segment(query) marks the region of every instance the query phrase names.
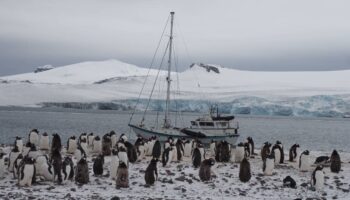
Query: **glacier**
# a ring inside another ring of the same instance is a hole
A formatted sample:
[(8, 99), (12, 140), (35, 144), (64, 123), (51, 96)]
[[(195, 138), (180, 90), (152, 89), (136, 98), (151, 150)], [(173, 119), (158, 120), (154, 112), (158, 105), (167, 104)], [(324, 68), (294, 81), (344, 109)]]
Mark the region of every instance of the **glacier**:
[[(218, 104), (221, 112), (236, 114), (283, 116), (342, 117), (350, 112), (350, 70), (330, 71), (286, 72), (246, 71), (227, 68), (218, 65), (202, 64), (192, 64), (187, 70), (180, 72), (172, 72), (172, 88), (171, 99), (175, 100), (171, 103), (171, 109), (186, 112), (207, 112), (211, 104)], [(143, 68), (116, 60), (104, 60), (106, 61), (84, 62), (55, 68), (37, 73), (29, 73), (0, 77), (0, 106), (49, 107), (61, 107), (65, 108), (115, 110), (133, 110), (140, 95), (140, 100), (137, 109), (142, 110), (146, 107), (158, 70)], [(165, 104), (165, 86), (166, 72), (160, 69), (158, 80), (155, 85), (149, 109), (163, 111)], [(140, 91), (145, 81), (145, 86), (141, 95)]]

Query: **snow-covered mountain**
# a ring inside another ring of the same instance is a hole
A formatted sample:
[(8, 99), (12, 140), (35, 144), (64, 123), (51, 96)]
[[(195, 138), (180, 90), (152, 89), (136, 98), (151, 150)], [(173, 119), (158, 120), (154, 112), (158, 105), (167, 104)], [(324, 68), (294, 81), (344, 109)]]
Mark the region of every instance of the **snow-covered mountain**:
[[(172, 72), (172, 98), (177, 100), (177, 106), (186, 111), (201, 110), (206, 109), (208, 102), (220, 102), (223, 111), (234, 113), (280, 115), (339, 116), (350, 111), (350, 70), (336, 71), (298, 72), (264, 72), (235, 70), (214, 65), (195, 64), (183, 72)], [(38, 73), (29, 73), (10, 76), (0, 77), (0, 106), (55, 106), (115, 109), (127, 109), (133, 106), (147, 76), (149, 74), (142, 95), (141, 107), (146, 104), (146, 100), (151, 92), (158, 70), (154, 69), (149, 70), (115, 60), (96, 62), (87, 62), (59, 67)], [(162, 109), (164, 96), (166, 72), (160, 71), (157, 83), (154, 87), (153, 98), (159, 100), (151, 102), (151, 109)]]

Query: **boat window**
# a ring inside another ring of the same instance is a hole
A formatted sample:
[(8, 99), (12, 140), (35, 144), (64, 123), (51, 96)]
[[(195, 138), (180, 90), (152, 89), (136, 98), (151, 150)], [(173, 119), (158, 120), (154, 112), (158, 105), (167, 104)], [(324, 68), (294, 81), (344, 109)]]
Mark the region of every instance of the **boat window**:
[(217, 125), (222, 127), (226, 127), (227, 126), (227, 122), (217, 122)]
[(197, 123), (195, 121), (191, 121), (191, 125), (196, 126), (197, 126)]
[(212, 122), (199, 122), (199, 125), (202, 126), (214, 126), (214, 123)]

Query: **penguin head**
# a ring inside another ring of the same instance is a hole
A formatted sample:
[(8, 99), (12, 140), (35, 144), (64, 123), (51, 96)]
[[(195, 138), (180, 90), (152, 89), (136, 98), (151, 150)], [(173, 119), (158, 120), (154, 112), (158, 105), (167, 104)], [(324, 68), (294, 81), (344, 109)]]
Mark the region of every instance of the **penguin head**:
[(32, 129), (31, 132), (32, 134), (32, 132), (37, 133), (38, 133), (40, 132), (36, 129)]
[(170, 135), (168, 138), (168, 142), (171, 144), (173, 141), (173, 139)]
[(109, 135), (112, 137), (114, 135), (116, 135), (115, 131), (111, 130), (113, 131), (110, 131)]
[(309, 151), (307, 150), (306, 150), (301, 154), (308, 155), (309, 155)]
[(333, 156), (339, 155), (337, 151), (335, 150), (333, 150), (332, 155)]
[(30, 151), (37, 151), (35, 144), (31, 144), (30, 149)]
[(126, 152), (126, 149), (122, 146), (120, 147), (119, 148), (119, 152)]
[(59, 134), (55, 133), (53, 135), (53, 140), (60, 140), (60, 138)]
[(118, 155), (118, 151), (116, 149), (112, 149), (112, 155)]
[(121, 140), (125, 142), (129, 139), (127, 137), (123, 132), (120, 137), (120, 141)]
[(32, 145), (33, 144), (28, 141), (25, 146), (28, 148), (30, 148)]
[(77, 164), (78, 165), (87, 165), (87, 161), (85, 157), (82, 157)]
[(93, 136), (94, 134), (92, 131), (89, 135), (88, 133), (88, 136)]
[(96, 141), (100, 141), (100, 137), (99, 136), (95, 136), (94, 140)]
[(16, 136), (15, 139), (16, 140), (21, 140), (21, 137)]
[(157, 158), (153, 157), (151, 161), (151, 163), (156, 163), (160, 160)]
[(277, 139), (276, 144), (283, 144), (278, 140)]
[(71, 136), (70, 139), (75, 140), (77, 138), (75, 136)]
[(122, 168), (127, 168), (126, 163), (125, 163), (122, 161), (119, 162), (119, 167)]
[(236, 145), (239, 147), (244, 147), (244, 145), (241, 141), (239, 144)]
[(86, 138), (81, 138), (80, 141), (80, 143), (86, 143), (86, 141), (87, 143)]
[(47, 132), (45, 132), (41, 135), (44, 136), (48, 136)]
[(214, 166), (215, 164), (215, 160), (212, 158), (209, 159), (209, 164), (210, 166)]
[(25, 157), (23, 160), (25, 164), (34, 164), (35, 162), (35, 160), (34, 159), (29, 157)]
[(318, 165), (315, 170), (315, 171), (322, 170), (323, 170), (323, 165)]

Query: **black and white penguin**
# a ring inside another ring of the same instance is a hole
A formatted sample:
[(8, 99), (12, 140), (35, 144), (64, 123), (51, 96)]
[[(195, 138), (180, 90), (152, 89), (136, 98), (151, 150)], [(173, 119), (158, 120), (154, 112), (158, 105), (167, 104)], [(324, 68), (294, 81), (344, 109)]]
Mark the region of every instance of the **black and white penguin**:
[(85, 150), (79, 145), (74, 153), (74, 157), (75, 157), (77, 162), (79, 162), (82, 158), (86, 159), (87, 156)]
[(72, 160), (71, 157), (67, 156), (64, 159), (62, 168), (63, 180), (65, 182), (69, 180), (72, 181), (74, 177), (74, 165)]
[(63, 180), (62, 177), (62, 167), (63, 169), (62, 157), (60, 152), (57, 148), (53, 148), (55, 149), (51, 152), (51, 165), (53, 166), (54, 176), (54, 181), (58, 183), (59, 184), (61, 184)]
[(199, 172), (199, 176), (202, 182), (203, 181), (210, 181), (211, 179), (211, 167), (215, 164), (215, 160), (212, 158), (208, 158), (210, 159), (206, 159), (202, 161), (200, 167)]
[(77, 148), (77, 141), (75, 136), (71, 136), (68, 140), (67, 143), (67, 150), (66, 152), (70, 154), (74, 154)]
[(184, 143), (184, 155), (185, 157), (189, 157), (191, 156), (192, 148), (192, 140), (186, 140)]
[(177, 143), (173, 143), (171, 144), (172, 152), (172, 161), (177, 161), (177, 157), (178, 159), (177, 154), (177, 148), (175, 144)]
[(300, 171), (308, 171), (310, 168), (310, 154), (308, 150), (306, 150), (302, 152), (299, 159), (299, 167)]
[(13, 169), (14, 163), (17, 158), (21, 153), (18, 148), (18, 146), (14, 146), (14, 147), (11, 151), (9, 155), (8, 170), (11, 172), (13, 172)]
[(331, 153), (330, 163), (331, 161), (330, 168), (331, 172), (338, 173), (340, 172), (341, 166), (341, 161), (340, 156), (336, 150), (333, 150), (332, 155)]
[(248, 162), (247, 158), (243, 158), (243, 159), (240, 165), (239, 177), (240, 181), (244, 182), (248, 182), (250, 180), (251, 176), (251, 170), (249, 160)]
[(155, 158), (159, 159), (161, 155), (161, 145), (159, 141), (160, 140), (156, 140), (153, 146), (152, 153), (152, 157)]
[(39, 147), (41, 151), (42, 150), (46, 151), (50, 149), (49, 140), (49, 136), (45, 131), (40, 137)]
[(137, 161), (137, 153), (136, 149), (132, 143), (131, 145), (131, 143), (127, 141), (125, 142), (124, 143), (126, 147), (128, 159), (130, 163), (133, 163)]
[(283, 163), (282, 160), (283, 151), (280, 145), (276, 143), (272, 148), (272, 153), (274, 154), (275, 160), (275, 164), (278, 164)]
[(87, 135), (87, 133), (82, 133), (79, 137), (79, 143), (81, 143), (82, 139), (83, 141), (84, 139), (87, 144), (87, 138), (88, 140)]
[(301, 147), (300, 146), (299, 144), (293, 144), (290, 149), (289, 152), (289, 161), (292, 162), (296, 162), (297, 160), (297, 155), (298, 157), (297, 153), (297, 149)]
[(179, 161), (181, 161), (183, 157), (184, 153), (184, 147), (181, 139), (178, 139), (176, 143), (177, 159)]
[(23, 148), (23, 141), (21, 137), (16, 136), (15, 139), (14, 147), (15, 146), (17, 146), (19, 151), (22, 152)]
[(42, 156), (38, 156), (35, 160), (36, 176), (39, 176), (43, 178), (44, 180), (49, 181), (53, 181), (54, 179), (54, 170), (46, 155), (40, 155)]
[(206, 151), (205, 153), (204, 145), (200, 142), (198, 142), (197, 147), (199, 150), (201, 154), (201, 158), (203, 161), (206, 157), (205, 158)]
[(145, 157), (146, 149), (145, 151), (145, 146), (143, 141), (139, 141), (138, 143), (135, 143), (135, 147), (137, 151), (137, 160), (140, 161), (144, 159)]
[(75, 172), (75, 182), (79, 184), (87, 184), (89, 181), (89, 171), (88, 164), (85, 158), (81, 158), (77, 164)]
[(251, 138), (253, 137), (247, 137), (247, 144), (248, 142), (250, 152), (249, 152), (251, 157), (252, 156), (255, 154), (254, 149), (255, 148), (253, 139)]
[(250, 146), (248, 142), (245, 142), (244, 145), (244, 158), (245, 156), (248, 160), (249, 159), (251, 154), (250, 153)]
[(102, 155), (98, 155), (95, 159), (93, 165), (93, 171), (95, 176), (98, 176), (103, 175), (103, 170), (104, 160), (104, 156)]
[(109, 134), (110, 133), (106, 134), (102, 137), (102, 153), (104, 156), (108, 156), (111, 155), (112, 145), (112, 143), (111, 138)]
[(150, 163), (146, 169), (145, 174), (145, 181), (147, 185), (153, 185), (158, 178), (158, 172), (157, 167), (158, 159), (156, 158), (152, 158), (152, 161), (151, 159)]
[(286, 187), (296, 189), (296, 181), (290, 176), (288, 176), (284, 178), (283, 181), (283, 186)]
[(319, 165), (319, 167), (318, 165), (314, 171), (313, 170), (311, 182), (311, 186), (315, 187), (315, 189), (319, 191), (323, 189), (324, 185), (324, 177), (323, 166)]
[(319, 165), (324, 165), (328, 163), (329, 163), (330, 159), (330, 157), (328, 156), (320, 156), (318, 157), (317, 157), (314, 163), (314, 164)]
[(282, 164), (284, 163), (284, 150), (283, 146), (281, 142), (277, 140), (276, 143), (276, 145), (280, 146), (279, 147), (280, 153), (281, 151), (280, 156), (279, 163)]
[(36, 129), (34, 129), (30, 131), (28, 141), (29, 142), (35, 145), (36, 146), (40, 145), (39, 144), (39, 131)]
[(213, 157), (215, 157), (216, 153), (216, 150), (217, 142), (213, 140), (211, 140), (210, 145), (209, 149), (210, 147), (210, 155)]
[(5, 156), (6, 154), (2, 152), (0, 154), (0, 178), (3, 178), (6, 166), (5, 168)]
[(200, 167), (200, 165), (202, 161), (202, 156), (200, 151), (198, 147), (194, 149), (192, 157), (192, 161), (194, 168), (196, 168)]
[(263, 148), (261, 150), (261, 155), (263, 162), (270, 153), (270, 151), (271, 143), (267, 142), (265, 142)]
[(112, 153), (110, 164), (110, 175), (113, 180), (115, 180), (117, 176), (117, 171), (119, 164), (120, 161), (118, 156), (118, 152), (115, 148), (114, 150), (113, 148)]
[(118, 154), (119, 162), (124, 162), (126, 166), (129, 166), (129, 162), (128, 158), (127, 151), (124, 147), (120, 147), (119, 152), (118, 150)]
[(61, 140), (60, 136), (56, 133), (54, 134), (53, 135), (51, 146), (51, 152), (53, 152), (57, 150), (59, 152), (61, 151), (62, 147)]
[(162, 161), (163, 167), (169, 167), (173, 157), (172, 152), (173, 154), (173, 150), (171, 146), (167, 147), (163, 152), (162, 157)]
[(91, 133), (87, 135), (87, 142), (89, 147), (92, 148), (93, 147), (93, 143), (95, 139), (94, 133), (91, 132)]
[(89, 151), (87, 142), (87, 138), (86, 140), (83, 136), (80, 140), (79, 145), (79, 147), (83, 149), (84, 151), (86, 156), (90, 155), (89, 154)]
[(24, 158), (22, 154), (19, 154), (14, 163), (13, 168), (13, 175), (14, 179), (17, 179), (18, 177), (18, 173), (20, 165), (23, 159)]
[(21, 186), (26, 186), (30, 187), (31, 186), (34, 181), (35, 183), (36, 170), (34, 165), (34, 161), (32, 158), (26, 157), (22, 160), (20, 167), (19, 166), (18, 181), (18, 185)]
[(99, 154), (103, 153), (102, 152), (102, 141), (100, 137), (99, 136), (95, 136), (93, 142), (92, 149), (92, 153)]
[(117, 172), (116, 187), (117, 189), (122, 188), (128, 188), (129, 186), (129, 176), (128, 169), (127, 165), (123, 162), (120, 162)]
[(165, 141), (164, 145), (164, 149), (166, 149), (172, 145), (173, 143), (173, 138), (172, 137), (168, 137), (167, 141)]
[(229, 162), (231, 158), (231, 147), (229, 143), (225, 140), (223, 140), (219, 146), (220, 150), (219, 149), (220, 153), (220, 161), (223, 162)]
[(273, 150), (270, 155), (267, 156), (265, 160), (263, 160), (263, 171), (264, 175), (269, 176), (273, 175), (273, 172), (275, 164), (275, 156)]
[(236, 147), (235, 152), (235, 159), (234, 159), (236, 163), (241, 163), (243, 159), (245, 156), (245, 145), (243, 143), (239, 143)]
[(142, 136), (138, 135), (136, 140), (134, 144), (134, 146), (137, 146), (141, 144), (141, 143), (144, 144), (144, 138)]
[(114, 148), (116, 145), (118, 138), (115, 132), (113, 130), (108, 134), (110, 135), (112, 148)]

